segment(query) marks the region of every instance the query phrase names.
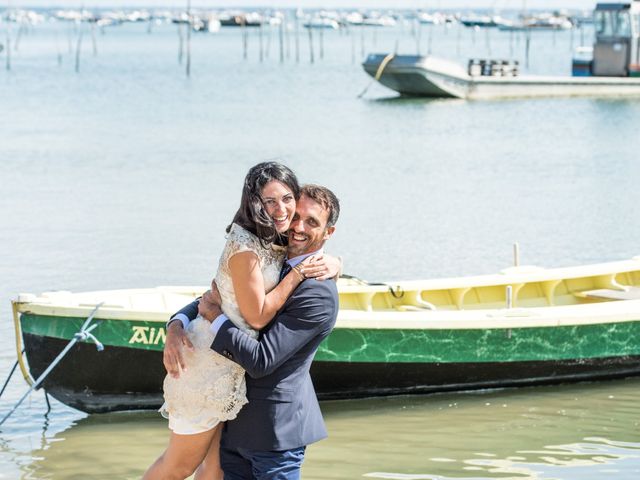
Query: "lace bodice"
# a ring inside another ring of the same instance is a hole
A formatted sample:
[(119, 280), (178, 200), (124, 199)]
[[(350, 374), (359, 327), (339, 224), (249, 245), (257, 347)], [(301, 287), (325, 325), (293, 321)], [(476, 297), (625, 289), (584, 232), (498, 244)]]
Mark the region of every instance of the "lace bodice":
[(250, 327), (242, 317), (237, 303), (229, 266), (230, 258), (239, 253), (249, 251), (255, 253), (258, 257), (262, 274), (264, 279), (265, 293), (269, 292), (277, 285), (281, 268), (284, 260), (285, 252), (283, 248), (272, 245), (263, 245), (256, 236), (242, 227), (234, 223), (227, 237), (226, 243), (219, 261), (218, 270), (215, 280), (222, 299), (221, 307), (223, 311), (235, 325), (244, 330), (257, 339), (257, 332)]

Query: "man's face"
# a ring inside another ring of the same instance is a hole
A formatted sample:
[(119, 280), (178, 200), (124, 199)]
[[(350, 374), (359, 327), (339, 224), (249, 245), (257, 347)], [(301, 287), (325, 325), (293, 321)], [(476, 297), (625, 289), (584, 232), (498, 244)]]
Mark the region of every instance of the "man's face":
[(325, 208), (314, 200), (302, 195), (297, 202), (296, 211), (293, 217), (288, 234), (288, 256), (292, 258), (300, 255), (312, 253), (320, 249), (328, 238), (334, 233), (335, 226), (327, 227), (327, 223), (329, 214)]

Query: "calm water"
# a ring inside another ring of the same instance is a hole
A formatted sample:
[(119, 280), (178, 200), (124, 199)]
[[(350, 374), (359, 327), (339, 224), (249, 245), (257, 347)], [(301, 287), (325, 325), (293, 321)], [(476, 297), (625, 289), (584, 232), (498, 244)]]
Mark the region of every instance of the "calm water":
[[(242, 178), (250, 166), (264, 159), (281, 158), (298, 172), (302, 180), (323, 183), (336, 190), (344, 211), (328, 251), (344, 256), (347, 272), (372, 280), (409, 279), (495, 272), (511, 264), (511, 243), (520, 241), (523, 263), (554, 267), (623, 259), (640, 254), (638, 132), (640, 100), (560, 99), (483, 102), (406, 100), (375, 84), (362, 99), (356, 97), (370, 82), (359, 66), (363, 51), (416, 53), (416, 46), (450, 58), (513, 57), (524, 63), (524, 39), (505, 33), (422, 27), (419, 42), (408, 27), (352, 33), (324, 32), (323, 60), (315, 36), (315, 64), (309, 64), (308, 37), (300, 36), (300, 63), (295, 62), (295, 40), (289, 37), (289, 58), (280, 64), (277, 32), (264, 32), (262, 63), (256, 31), (249, 36), (248, 60), (243, 60), (240, 32), (231, 30), (214, 35), (193, 35), (191, 79), (178, 64), (178, 38), (175, 27), (159, 26), (149, 35), (145, 24), (127, 25), (97, 35), (97, 56), (93, 56), (90, 32), (84, 34), (79, 75), (68, 47), (78, 39), (66, 24), (39, 26), (21, 37), (18, 52), (12, 52), (12, 71), (0, 70), (0, 346), (0, 370), (3, 381), (16, 358), (9, 300), (19, 292), (103, 289), (208, 283), (224, 241), (223, 230), (237, 205)], [(638, 379), (569, 386), (359, 401), (323, 403), (331, 438), (310, 448), (304, 478), (480, 479), (507, 478), (564, 479), (637, 479), (640, 474)], [(55, 402), (50, 414), (39, 391), (0, 429), (0, 478), (137, 478), (164, 446), (166, 423), (152, 412), (87, 416)], [(568, 74), (572, 46), (579, 45), (580, 34), (545, 32), (533, 36), (529, 72)], [(16, 376), (0, 401), (3, 415), (27, 388)]]

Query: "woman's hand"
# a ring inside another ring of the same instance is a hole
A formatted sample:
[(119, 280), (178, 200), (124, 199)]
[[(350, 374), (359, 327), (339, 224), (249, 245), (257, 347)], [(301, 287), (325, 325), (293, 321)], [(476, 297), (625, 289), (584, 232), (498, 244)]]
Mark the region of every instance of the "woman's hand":
[(214, 280), (212, 283), (212, 289), (204, 293), (200, 299), (198, 306), (198, 314), (210, 322), (212, 322), (219, 315), (222, 313), (220, 306), (221, 306), (221, 298)]
[(304, 276), (306, 278), (314, 278), (317, 280), (324, 280), (338, 277), (342, 270), (342, 262), (340, 258), (335, 257), (328, 255), (312, 255), (301, 262), (301, 267), (300, 271)]

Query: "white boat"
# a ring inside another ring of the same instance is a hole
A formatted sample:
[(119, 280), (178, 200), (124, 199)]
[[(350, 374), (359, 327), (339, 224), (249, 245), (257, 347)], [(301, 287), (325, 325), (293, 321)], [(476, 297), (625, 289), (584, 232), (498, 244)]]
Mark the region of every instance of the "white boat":
[(431, 56), (384, 54), (370, 54), (363, 64), (364, 70), (382, 84), (404, 95), (469, 99), (494, 99), (528, 97), (590, 96), (609, 97), (640, 96), (640, 0), (632, 3), (597, 4), (595, 12), (596, 26), (596, 39), (591, 60), (583, 58), (585, 51), (580, 52), (581, 58), (573, 58), (572, 76), (551, 76), (521, 75), (516, 61), (470, 59), (466, 69), (457, 63)]
[(304, 28), (317, 29), (328, 29), (337, 30), (339, 27), (339, 23), (334, 18), (321, 17), (312, 17), (306, 20), (303, 24)]
[[(363, 64), (364, 70), (383, 85), (404, 95), (413, 96), (470, 99), (499, 99), (528, 97), (607, 96), (640, 96), (640, 77), (617, 77), (597, 76), (581, 77), (577, 76), (497, 75), (470, 75), (468, 70), (457, 63), (431, 56), (370, 54)], [(506, 71), (502, 67), (504, 62), (496, 62), (494, 70)], [(389, 60), (380, 71), (385, 59)], [(506, 66), (514, 66), (507, 62)], [(513, 72), (513, 68), (507, 69)]]

